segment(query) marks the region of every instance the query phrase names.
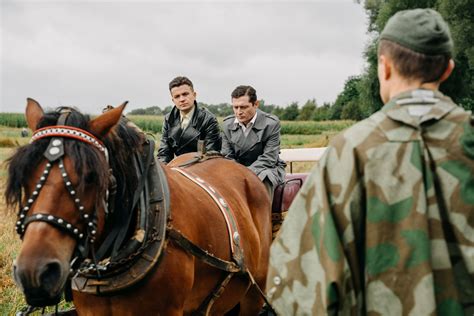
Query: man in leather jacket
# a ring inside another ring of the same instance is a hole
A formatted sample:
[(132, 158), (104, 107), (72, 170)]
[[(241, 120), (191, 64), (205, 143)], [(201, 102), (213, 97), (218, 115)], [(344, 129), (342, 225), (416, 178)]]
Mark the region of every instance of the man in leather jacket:
[(229, 116), (224, 119), (222, 153), (225, 157), (233, 159), (246, 166), (256, 174), (265, 185), (272, 201), (273, 193), (276, 186), (284, 181), (286, 163), (279, 158), (280, 148), (280, 121), (276, 116), (262, 111), (258, 109), (259, 104), (255, 89), (250, 86), (246, 86), (242, 85), (235, 88), (231, 95), (234, 114)]
[(158, 159), (164, 163), (168, 163), (176, 156), (191, 152), (196, 152), (198, 140), (204, 140), (206, 151), (220, 151), (221, 147), (221, 137), (218, 122), (215, 116), (205, 108), (198, 107), (196, 100), (196, 93), (194, 90), (192, 82), (186, 77), (179, 76), (173, 79), (169, 84), (169, 88), (174, 106), (171, 112), (166, 115), (164, 121), (162, 131), (162, 136), (158, 153)]

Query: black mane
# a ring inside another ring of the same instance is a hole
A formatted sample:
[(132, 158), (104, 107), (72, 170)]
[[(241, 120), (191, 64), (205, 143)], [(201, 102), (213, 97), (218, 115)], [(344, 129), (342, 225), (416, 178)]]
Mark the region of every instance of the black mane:
[[(131, 126), (126, 118), (122, 117), (119, 124), (102, 140), (107, 148), (109, 155), (109, 161), (108, 165), (103, 154), (90, 145), (80, 141), (64, 138), (65, 154), (72, 160), (76, 173), (79, 178), (79, 186), (76, 188), (80, 197), (86, 186), (92, 185), (97, 186), (95, 201), (100, 202), (109, 183), (109, 169), (112, 169), (117, 183), (117, 190), (115, 208), (116, 214), (125, 214), (129, 212), (138, 180), (134, 167), (134, 152), (141, 152), (144, 135), (135, 127)], [(8, 173), (7, 187), (5, 193), (6, 201), (9, 206), (13, 206), (21, 202), (22, 191), (27, 193), (26, 188), (33, 172), (45, 158), (43, 155), (51, 139), (45, 138), (19, 148), (7, 161)], [(38, 124), (37, 128), (57, 125), (57, 121), (62, 111), (66, 109), (71, 111), (64, 125), (76, 127), (90, 132), (89, 127), (90, 116), (79, 113), (76, 109), (62, 107), (45, 114)], [(35, 183), (39, 179), (34, 179)]]

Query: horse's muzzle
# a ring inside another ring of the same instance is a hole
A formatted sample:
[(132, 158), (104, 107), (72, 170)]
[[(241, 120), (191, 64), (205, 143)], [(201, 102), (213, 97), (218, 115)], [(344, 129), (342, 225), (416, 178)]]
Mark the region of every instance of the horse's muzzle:
[(35, 265), (29, 264), (24, 265), (20, 264), (14, 264), (14, 277), (16, 282), (22, 289), (26, 300), (29, 305), (36, 307), (40, 307), (52, 305), (56, 305), (60, 301), (63, 288), (67, 279), (68, 272), (68, 268), (66, 267), (57, 260), (50, 260), (50, 261)]

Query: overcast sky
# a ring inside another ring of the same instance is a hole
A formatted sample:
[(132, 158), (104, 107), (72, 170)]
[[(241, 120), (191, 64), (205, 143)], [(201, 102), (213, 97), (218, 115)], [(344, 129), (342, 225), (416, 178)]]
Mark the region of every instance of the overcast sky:
[(72, 105), (87, 113), (97, 113), (107, 104), (117, 105), (126, 100), (130, 102), (126, 110), (157, 105), (163, 107), (171, 104), (168, 82), (177, 75), (187, 75), (194, 83), (198, 101), (211, 104), (230, 102), (230, 92), (239, 84), (249, 84), (255, 87), (259, 99), (264, 99), (266, 104), (286, 105), (296, 100), (301, 105), (310, 98), (315, 98), (320, 105), (326, 101), (333, 102), (348, 76), (361, 74), (364, 68), (363, 50), (368, 41), (366, 16), (362, 6), (351, 0), (301, 1), (197, 1), (65, 1), (9, 1), (1, 0), (1, 96), (0, 106), (2, 112), (23, 112), (27, 97), (34, 98), (45, 107)]

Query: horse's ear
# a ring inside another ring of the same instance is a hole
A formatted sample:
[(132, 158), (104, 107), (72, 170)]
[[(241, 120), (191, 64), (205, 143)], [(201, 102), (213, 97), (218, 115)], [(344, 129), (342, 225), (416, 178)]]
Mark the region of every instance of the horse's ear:
[(128, 100), (121, 105), (105, 112), (90, 122), (89, 125), (91, 132), (100, 137), (104, 137), (120, 120), (123, 111), (128, 102)]
[(35, 131), (39, 122), (43, 116), (44, 112), (42, 108), (38, 102), (33, 99), (29, 98), (27, 98), (27, 104), (25, 112), (25, 117), (29, 128), (33, 131)]

